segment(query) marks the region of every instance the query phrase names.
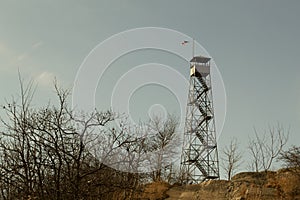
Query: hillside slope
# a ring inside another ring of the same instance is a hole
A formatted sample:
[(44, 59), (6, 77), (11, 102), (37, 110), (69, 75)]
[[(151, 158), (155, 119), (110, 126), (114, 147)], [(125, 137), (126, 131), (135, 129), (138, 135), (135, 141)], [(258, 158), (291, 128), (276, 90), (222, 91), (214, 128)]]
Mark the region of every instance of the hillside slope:
[(215, 200), (256, 200), (260, 199), (267, 200), (300, 200), (300, 177), (296, 175), (288, 169), (283, 169), (275, 172), (271, 171), (267, 172), (246, 172), (240, 173), (234, 176), (231, 181), (219, 180), (212, 180), (206, 181), (200, 184), (183, 186), (171, 186), (165, 183), (151, 183), (146, 186), (144, 192), (138, 199), (159, 200), (157, 199), (164, 200), (162, 199), (171, 200), (208, 200), (206, 199)]

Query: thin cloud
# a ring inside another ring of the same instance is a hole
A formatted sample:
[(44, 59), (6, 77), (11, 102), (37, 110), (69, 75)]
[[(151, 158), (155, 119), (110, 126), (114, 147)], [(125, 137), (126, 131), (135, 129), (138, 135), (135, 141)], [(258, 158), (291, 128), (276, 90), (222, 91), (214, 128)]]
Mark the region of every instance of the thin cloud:
[(35, 80), (38, 84), (39, 85), (47, 87), (51, 86), (51, 87), (53, 86), (53, 82), (55, 78), (55, 75), (53, 73), (46, 71), (45, 71), (41, 73), (36, 76)]
[(0, 56), (3, 57), (12, 56), (12, 52), (4, 43), (0, 42)]
[(34, 43), (32, 46), (33, 49), (35, 49), (43, 45), (44, 43), (41, 41)]
[(21, 61), (29, 58), (32, 53), (41, 46), (43, 45), (43, 42), (41, 41), (37, 41), (39, 42), (34, 43), (28, 51), (24, 52), (18, 56), (17, 57), (17, 61)]
[(17, 57), (17, 61), (21, 61), (27, 58), (29, 56), (25, 53), (23, 54), (22, 54)]

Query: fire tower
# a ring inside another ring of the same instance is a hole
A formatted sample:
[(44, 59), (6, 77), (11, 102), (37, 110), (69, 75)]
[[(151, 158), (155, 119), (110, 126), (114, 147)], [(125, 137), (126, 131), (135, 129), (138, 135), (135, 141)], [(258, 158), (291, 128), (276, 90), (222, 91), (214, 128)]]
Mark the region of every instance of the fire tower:
[(184, 183), (198, 183), (208, 179), (215, 179), (219, 178), (219, 167), (217, 147), (215, 125), (213, 104), (210, 69), (210, 58), (199, 56), (194, 56), (190, 62), (190, 82), (188, 98), (184, 132), (184, 141), (181, 158), (181, 171), (183, 175), (183, 179)]

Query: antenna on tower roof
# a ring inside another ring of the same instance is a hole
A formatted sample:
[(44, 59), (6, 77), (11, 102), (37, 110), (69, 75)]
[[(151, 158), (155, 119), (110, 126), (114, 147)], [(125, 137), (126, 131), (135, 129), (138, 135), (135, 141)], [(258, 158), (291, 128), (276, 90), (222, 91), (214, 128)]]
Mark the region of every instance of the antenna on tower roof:
[(195, 51), (195, 41), (193, 37), (192, 42), (192, 58), (194, 58), (194, 57), (195, 53), (194, 55)]

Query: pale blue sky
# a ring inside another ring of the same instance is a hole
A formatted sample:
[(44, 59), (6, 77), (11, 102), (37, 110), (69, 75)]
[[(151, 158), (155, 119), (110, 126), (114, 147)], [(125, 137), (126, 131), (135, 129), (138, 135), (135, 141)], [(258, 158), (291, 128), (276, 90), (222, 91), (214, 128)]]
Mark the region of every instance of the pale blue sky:
[[(232, 137), (236, 137), (244, 147), (249, 135), (253, 134), (253, 126), (260, 130), (280, 122), (285, 127), (290, 127), (290, 137), (289, 144), (299, 145), (300, 137), (300, 81), (299, 77), (300, 71), (298, 60), (300, 53), (300, 1), (263, 0), (242, 1), (238, 0), (218, 1), (179, 1), (171, 0), (157, 1), (136, 0), (100, 1), (72, 1), (68, 0), (60, 1), (33, 1), (0, 0), (0, 67), (1, 79), (0, 90), (2, 99), (9, 97), (17, 92), (17, 71), (18, 67), (25, 78), (34, 77), (39, 81), (39, 101), (44, 102), (53, 94), (51, 87), (51, 79), (55, 76), (67, 87), (71, 87), (79, 67), (85, 57), (96, 45), (112, 35), (132, 28), (152, 26), (177, 30), (194, 38), (205, 48), (214, 59), (223, 77), (227, 94), (227, 115), (224, 128), (219, 141), (220, 148)], [(149, 56), (137, 54), (128, 57), (138, 57), (142, 61), (149, 62)], [(154, 52), (149, 51), (152, 56), (166, 61), (170, 57), (163, 59)], [(164, 91), (157, 87), (158, 92), (164, 101), (169, 97), (163, 97)], [(140, 94), (136, 93), (136, 99), (144, 100)], [(184, 65), (183, 61), (178, 61), (176, 65)]]

